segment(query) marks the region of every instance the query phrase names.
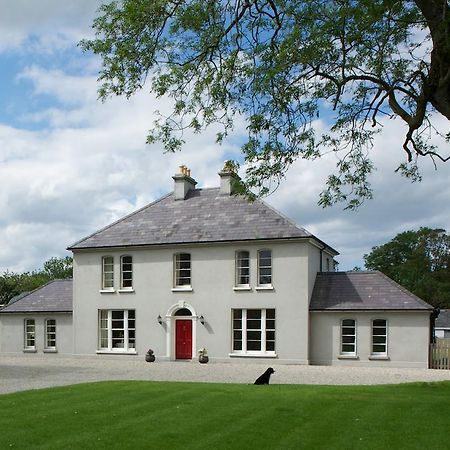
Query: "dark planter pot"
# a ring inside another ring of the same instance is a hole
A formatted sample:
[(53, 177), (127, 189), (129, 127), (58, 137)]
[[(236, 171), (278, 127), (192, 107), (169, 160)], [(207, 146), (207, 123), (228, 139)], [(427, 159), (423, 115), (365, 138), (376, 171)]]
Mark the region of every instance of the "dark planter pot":
[(199, 358), (199, 362), (203, 364), (204, 364), (208, 363), (209, 359), (209, 357), (204, 355), (200, 355)]
[(145, 361), (148, 362), (154, 362), (155, 360), (155, 356), (153, 354), (149, 355), (151, 354), (146, 354), (145, 357)]

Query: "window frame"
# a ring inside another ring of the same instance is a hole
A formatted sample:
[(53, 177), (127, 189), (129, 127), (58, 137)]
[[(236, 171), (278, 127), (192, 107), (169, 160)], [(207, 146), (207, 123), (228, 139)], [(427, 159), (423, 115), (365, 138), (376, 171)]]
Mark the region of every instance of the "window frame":
[[(231, 356), (257, 356), (276, 357), (276, 308), (233, 308), (231, 311)], [(252, 341), (257, 343), (258, 339), (248, 339), (250, 332), (260, 332), (260, 350), (249, 350), (248, 342)], [(254, 321), (259, 320), (254, 318), (248, 318), (248, 311), (260, 311), (260, 324), (259, 328), (249, 327), (249, 321)], [(268, 342), (272, 342), (273, 349), (268, 350)], [(240, 318), (236, 318), (235, 313), (240, 311)], [(268, 339), (268, 333), (273, 333), (273, 338)], [(240, 326), (238, 329), (236, 322), (240, 320)], [(240, 349), (238, 347), (237, 342), (241, 342)], [(268, 323), (273, 321), (273, 327)], [(240, 339), (237, 337), (240, 332)], [(268, 311), (271, 312), (269, 317)]]
[[(44, 325), (45, 333), (44, 346), (44, 350), (56, 350), (57, 346), (56, 344), (57, 342), (57, 328), (56, 319), (50, 318), (46, 318), (45, 321)], [(54, 329), (53, 331), (49, 331), (49, 322), (54, 322), (54, 326), (53, 324)], [(49, 345), (49, 341), (53, 340), (54, 345)], [(48, 336), (53, 335), (52, 339)]]
[[(36, 350), (36, 323), (35, 319), (29, 318), (25, 318), (24, 321), (24, 350)], [(32, 330), (31, 332), (28, 328), (30, 324), (31, 326), (31, 321), (32, 323)], [(29, 346), (29, 339), (31, 340), (32, 339), (33, 344)], [(29, 335), (33, 335), (30, 338)]]
[[(271, 249), (265, 248), (263, 249), (259, 249), (257, 253), (257, 286), (261, 288), (272, 288), (273, 286), (273, 253)], [(260, 255), (264, 252), (270, 252), (270, 266), (263, 266), (261, 263), (261, 259), (263, 259)], [(262, 277), (268, 275), (261, 275), (261, 270), (264, 269), (268, 269), (266, 268), (270, 268), (270, 283), (262, 283)]]
[[(384, 318), (375, 318), (371, 320), (371, 356), (376, 357), (388, 357), (388, 320)], [(384, 352), (377, 351), (373, 350), (375, 345), (383, 345), (385, 349)], [(385, 332), (383, 335), (374, 335), (374, 329), (381, 329), (384, 328)], [(379, 337), (384, 337), (384, 343), (374, 343), (374, 336)], [(374, 321), (384, 321), (384, 326), (374, 326)]]
[[(341, 319), (340, 330), (340, 356), (350, 356), (357, 357), (357, 322), (355, 318), (348, 317)], [(354, 328), (354, 334), (344, 334), (344, 328)], [(352, 336), (354, 338), (353, 343), (344, 342), (344, 337)], [(343, 347), (345, 345), (353, 345), (354, 349), (353, 351), (344, 350)], [(353, 321), (353, 325), (344, 325), (344, 321), (348, 320)]]
[[(110, 255), (106, 255), (102, 256), (102, 280), (101, 289), (104, 291), (114, 291), (114, 256)], [(111, 286), (106, 286), (106, 279), (105, 275), (108, 274), (112, 274), (111, 281)], [(111, 259), (111, 263), (107, 265), (112, 266), (112, 270), (107, 271), (105, 270), (106, 262), (104, 262), (108, 259)]]
[[(136, 353), (136, 313), (134, 309), (98, 309), (98, 353), (106, 352), (109, 353)], [(123, 328), (113, 328), (113, 321), (118, 321), (123, 320)], [(114, 346), (114, 341), (114, 340), (123, 339), (123, 346)], [(114, 337), (114, 331), (123, 331), (123, 336)], [(116, 312), (122, 313), (122, 319), (113, 317)], [(103, 345), (106, 339), (106, 346)], [(106, 323), (106, 327), (102, 326)], [(104, 330), (106, 334), (102, 333)]]
[[(251, 265), (250, 258), (250, 252), (247, 250), (235, 250), (235, 287), (242, 288), (250, 288), (250, 263)], [(247, 269), (248, 271), (247, 279), (247, 283), (240, 283), (240, 279), (246, 276), (241, 274), (243, 269)], [(241, 262), (246, 260), (240, 256), (240, 254), (244, 254), (244, 252), (247, 256), (247, 266), (243, 266)]]
[[(128, 291), (132, 291), (134, 289), (133, 284), (133, 256), (128, 254), (124, 255), (121, 255), (120, 260), (120, 290)], [(131, 275), (130, 280), (132, 285), (128, 286), (124, 286), (124, 273), (130, 273)], [(131, 265), (131, 269), (129, 270), (124, 270), (124, 265), (127, 264)], [(124, 262), (124, 258), (129, 258), (132, 260), (129, 262)]]
[[(176, 289), (187, 290), (192, 289), (192, 257), (191, 253), (182, 252), (174, 254), (173, 259), (173, 288)], [(189, 261), (189, 268), (181, 267), (182, 259), (178, 259), (183, 255), (188, 255), (189, 259), (182, 262)], [(182, 270), (185, 271), (189, 271), (189, 276), (183, 276), (183, 277), (179, 275)], [(190, 283), (181, 284), (178, 282), (182, 279), (188, 279)]]

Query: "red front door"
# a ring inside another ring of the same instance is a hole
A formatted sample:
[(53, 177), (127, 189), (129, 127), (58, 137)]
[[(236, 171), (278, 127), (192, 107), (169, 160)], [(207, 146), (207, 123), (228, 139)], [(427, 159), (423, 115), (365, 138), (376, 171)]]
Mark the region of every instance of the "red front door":
[(176, 320), (176, 359), (192, 359), (192, 320)]

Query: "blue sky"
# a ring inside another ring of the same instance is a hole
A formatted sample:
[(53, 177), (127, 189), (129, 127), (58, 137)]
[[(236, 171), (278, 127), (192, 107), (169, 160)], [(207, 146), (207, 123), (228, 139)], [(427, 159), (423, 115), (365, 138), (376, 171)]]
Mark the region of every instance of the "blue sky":
[[(172, 190), (172, 177), (181, 163), (189, 166), (200, 187), (218, 186), (218, 173), (227, 157), (239, 155), (239, 143), (245, 132), (245, 123), (238, 124), (235, 135), (219, 147), (214, 144), (215, 129), (200, 135), (187, 135), (185, 149), (176, 155), (164, 155), (160, 146), (146, 146), (145, 140), (155, 109), (167, 111), (170, 105), (166, 101), (157, 100), (144, 90), (129, 100), (117, 98), (102, 103), (97, 100), (97, 73), (100, 63), (97, 58), (81, 52), (77, 45), (80, 39), (92, 36), (90, 25), (100, 1), (90, 0), (41, 0), (37, 2), (0, 0), (0, 209), (0, 270), (24, 271), (38, 268), (50, 257), (67, 255), (66, 246)], [(450, 165), (441, 165), (436, 172), (429, 160), (422, 164), (423, 183), (411, 183), (393, 172), (404, 157), (401, 147), (403, 126), (395, 121), (387, 121), (382, 135), (376, 139), (373, 155), (377, 169), (372, 178), (375, 194), (374, 200), (367, 202), (356, 212), (342, 211), (342, 204), (325, 210), (316, 205), (327, 174), (332, 172), (336, 162), (332, 154), (315, 162), (299, 161), (293, 165), (281, 187), (265, 201), (339, 251), (340, 269), (344, 270), (363, 265), (363, 256), (374, 246), (386, 242), (399, 232), (424, 226), (449, 229), (450, 211), (448, 184)]]

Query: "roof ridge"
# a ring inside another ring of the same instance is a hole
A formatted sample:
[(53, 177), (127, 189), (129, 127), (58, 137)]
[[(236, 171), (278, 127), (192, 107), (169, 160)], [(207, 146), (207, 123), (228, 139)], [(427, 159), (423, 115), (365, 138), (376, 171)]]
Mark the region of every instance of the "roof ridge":
[(172, 191), (167, 194), (152, 202), (140, 208), (108, 225), (102, 228), (97, 230), (91, 234), (81, 239), (67, 247), (67, 250), (70, 250), (84, 241), (91, 238), (97, 234), (102, 232), (129, 218), (160, 202), (173, 195), (174, 191)]

